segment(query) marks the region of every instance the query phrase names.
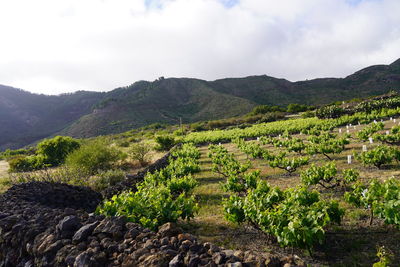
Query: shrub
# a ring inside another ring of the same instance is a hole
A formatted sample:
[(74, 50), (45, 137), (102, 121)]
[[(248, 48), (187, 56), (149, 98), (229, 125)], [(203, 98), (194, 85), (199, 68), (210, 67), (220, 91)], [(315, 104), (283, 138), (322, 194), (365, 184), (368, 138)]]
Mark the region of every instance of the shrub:
[(67, 166), (74, 168), (83, 169), (91, 174), (95, 174), (101, 171), (105, 171), (110, 169), (120, 160), (124, 159), (124, 154), (120, 151), (114, 147), (111, 147), (104, 142), (105, 141), (97, 140), (81, 146), (80, 148), (74, 151), (67, 156), (66, 162)]
[(80, 143), (75, 139), (65, 136), (57, 136), (51, 139), (47, 139), (41, 142), (37, 146), (37, 154), (42, 155), (44, 159), (44, 163), (48, 164), (52, 166), (58, 166), (64, 162), (68, 154), (80, 147)]
[(172, 148), (175, 144), (175, 140), (173, 136), (157, 136), (155, 141), (156, 141), (157, 144), (156, 149), (160, 151), (166, 151)]
[(149, 144), (141, 143), (136, 143), (138, 144), (134, 144), (130, 147), (129, 154), (133, 160), (138, 160), (141, 165), (141, 166), (145, 166), (147, 162), (148, 158), (149, 155), (147, 154), (151, 151), (151, 147)]
[(359, 160), (365, 165), (372, 165), (380, 169), (382, 165), (391, 163), (393, 161), (394, 157), (393, 150), (387, 146), (379, 145), (373, 149), (368, 151), (363, 152), (359, 154), (355, 154), (355, 158)]
[(25, 172), (30, 171), (37, 170), (45, 166), (44, 164), (44, 160), (43, 156), (37, 155), (35, 156), (19, 156), (12, 158), (8, 160), (9, 168), (9, 172)]
[(88, 181), (88, 186), (90, 186), (93, 190), (97, 191), (101, 191), (109, 187), (109, 186), (113, 186), (122, 181), (125, 179), (125, 172), (121, 170), (109, 170), (107, 171), (98, 173), (97, 175), (93, 176), (90, 177)]

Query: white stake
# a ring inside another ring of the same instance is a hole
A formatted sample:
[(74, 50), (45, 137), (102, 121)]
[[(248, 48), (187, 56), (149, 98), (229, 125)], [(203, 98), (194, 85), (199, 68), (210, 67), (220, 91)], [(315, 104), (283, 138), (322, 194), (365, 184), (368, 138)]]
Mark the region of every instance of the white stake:
[(365, 145), (362, 146), (362, 151), (365, 152), (367, 151), (367, 146)]
[(369, 141), (372, 145), (373, 141), (373, 138), (371, 137), (369, 137)]
[(339, 132), (340, 133), (342, 133), (342, 129), (340, 127)]
[(346, 129), (349, 129), (349, 125), (346, 125)]
[(257, 137), (257, 141), (260, 141), (260, 137)]
[(345, 131), (348, 133), (351, 131), (347, 130)]
[(387, 129), (386, 134), (387, 135), (391, 134), (390, 133)]
[(348, 155), (347, 158), (348, 165), (349, 164), (353, 163), (352, 162), (352, 155)]
[(393, 122), (396, 123), (396, 119), (393, 119)]
[(392, 119), (394, 118), (390, 117), (390, 121), (394, 120)]
[(376, 125), (377, 121), (376, 120), (373, 121)]

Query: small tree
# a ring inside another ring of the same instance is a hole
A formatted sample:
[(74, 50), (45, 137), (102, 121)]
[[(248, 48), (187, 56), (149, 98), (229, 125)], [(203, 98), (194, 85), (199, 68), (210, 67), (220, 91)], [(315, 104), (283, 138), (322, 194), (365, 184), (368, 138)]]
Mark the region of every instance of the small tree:
[(156, 141), (157, 144), (156, 149), (160, 151), (166, 151), (172, 148), (175, 144), (175, 140), (173, 136), (157, 136), (155, 141)]
[(138, 160), (141, 165), (141, 166), (145, 166), (147, 162), (148, 158), (149, 155), (148, 155), (151, 150), (151, 148), (149, 144), (141, 143), (136, 143), (138, 144), (134, 144), (130, 147), (129, 154), (133, 160)]

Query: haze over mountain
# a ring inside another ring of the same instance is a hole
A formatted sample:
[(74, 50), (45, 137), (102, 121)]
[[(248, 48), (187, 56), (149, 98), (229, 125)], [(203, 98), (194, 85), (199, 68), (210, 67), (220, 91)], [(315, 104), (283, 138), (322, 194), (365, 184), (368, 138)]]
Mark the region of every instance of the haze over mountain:
[(329, 103), (333, 101), (376, 95), (393, 90), (400, 91), (400, 59), (389, 65), (376, 65), (361, 70), (345, 78), (324, 78), (305, 81), (292, 82), (264, 75), (241, 78), (229, 78), (211, 81), (189, 78), (161, 78), (152, 82), (140, 81), (128, 86), (104, 93), (79, 91), (75, 93), (56, 96), (37, 95), (16, 88), (0, 85), (0, 149), (17, 148), (57, 133), (79, 137), (89, 137), (103, 134), (116, 133), (158, 122), (175, 124), (182, 118), (184, 123), (206, 120), (224, 118), (245, 114), (254, 107), (261, 104), (279, 105), (284, 106), (290, 103), (310, 104), (317, 105)]

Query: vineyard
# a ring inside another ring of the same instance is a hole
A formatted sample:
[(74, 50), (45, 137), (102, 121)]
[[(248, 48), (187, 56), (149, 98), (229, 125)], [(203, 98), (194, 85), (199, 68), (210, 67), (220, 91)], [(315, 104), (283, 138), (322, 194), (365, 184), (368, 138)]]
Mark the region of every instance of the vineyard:
[[(398, 110), (393, 109), (367, 114), (358, 113), (335, 119), (319, 120), (315, 118), (276, 122), (242, 129), (191, 134), (186, 138), (201, 144), (200, 173), (195, 175), (200, 184), (193, 192), (200, 198), (200, 212), (186, 227), (206, 240), (237, 248), (244, 247), (276, 253), (296, 253), (316, 264), (337, 265), (356, 265), (369, 266), (378, 261), (377, 252), (381, 257), (381, 261), (390, 260), (396, 265), (400, 263), (398, 241), (400, 237), (400, 181), (398, 177), (400, 173), (400, 150), (397, 146), (400, 139)], [(206, 145), (207, 141), (215, 144)]]
[[(193, 262), (216, 263), (236, 263), (255, 264), (277, 258), (280, 263), (291, 262), (292, 266), (308, 264), (312, 266), (372, 266), (400, 266), (400, 147), (400, 101), (397, 96), (364, 102), (342, 110), (339, 106), (324, 107), (316, 111), (318, 117), (304, 118), (295, 116), (279, 121), (229, 129), (183, 133), (182, 129), (173, 129), (176, 135), (166, 134), (161, 130), (143, 134), (140, 141), (127, 133), (85, 143), (71, 138), (57, 137), (38, 144), (38, 149), (7, 151), (1, 155), (10, 163), (10, 167), (23, 172), (10, 173), (10, 177), (19, 177), (19, 182), (60, 182), (89, 187), (103, 196), (93, 214), (102, 220), (117, 220), (122, 216), (127, 225), (137, 224), (156, 233), (168, 223), (175, 223), (186, 232), (198, 237), (207, 249), (191, 256), (191, 249), (180, 243), (173, 248), (188, 255), (185, 259), (176, 252), (168, 256), (167, 262), (189, 262), (190, 257), (194, 258)], [(135, 175), (125, 176), (124, 166), (138, 165), (141, 171), (146, 163), (147, 153), (153, 150), (166, 154), (157, 162)], [(71, 151), (59, 148), (57, 154), (51, 149), (62, 144)], [(220, 246), (225, 252), (214, 251), (211, 243)], [(118, 256), (122, 262), (132, 256)], [(153, 244), (163, 250), (159, 241)], [(40, 179), (44, 173), (47, 180)], [(41, 168), (52, 168), (50, 172)]]

